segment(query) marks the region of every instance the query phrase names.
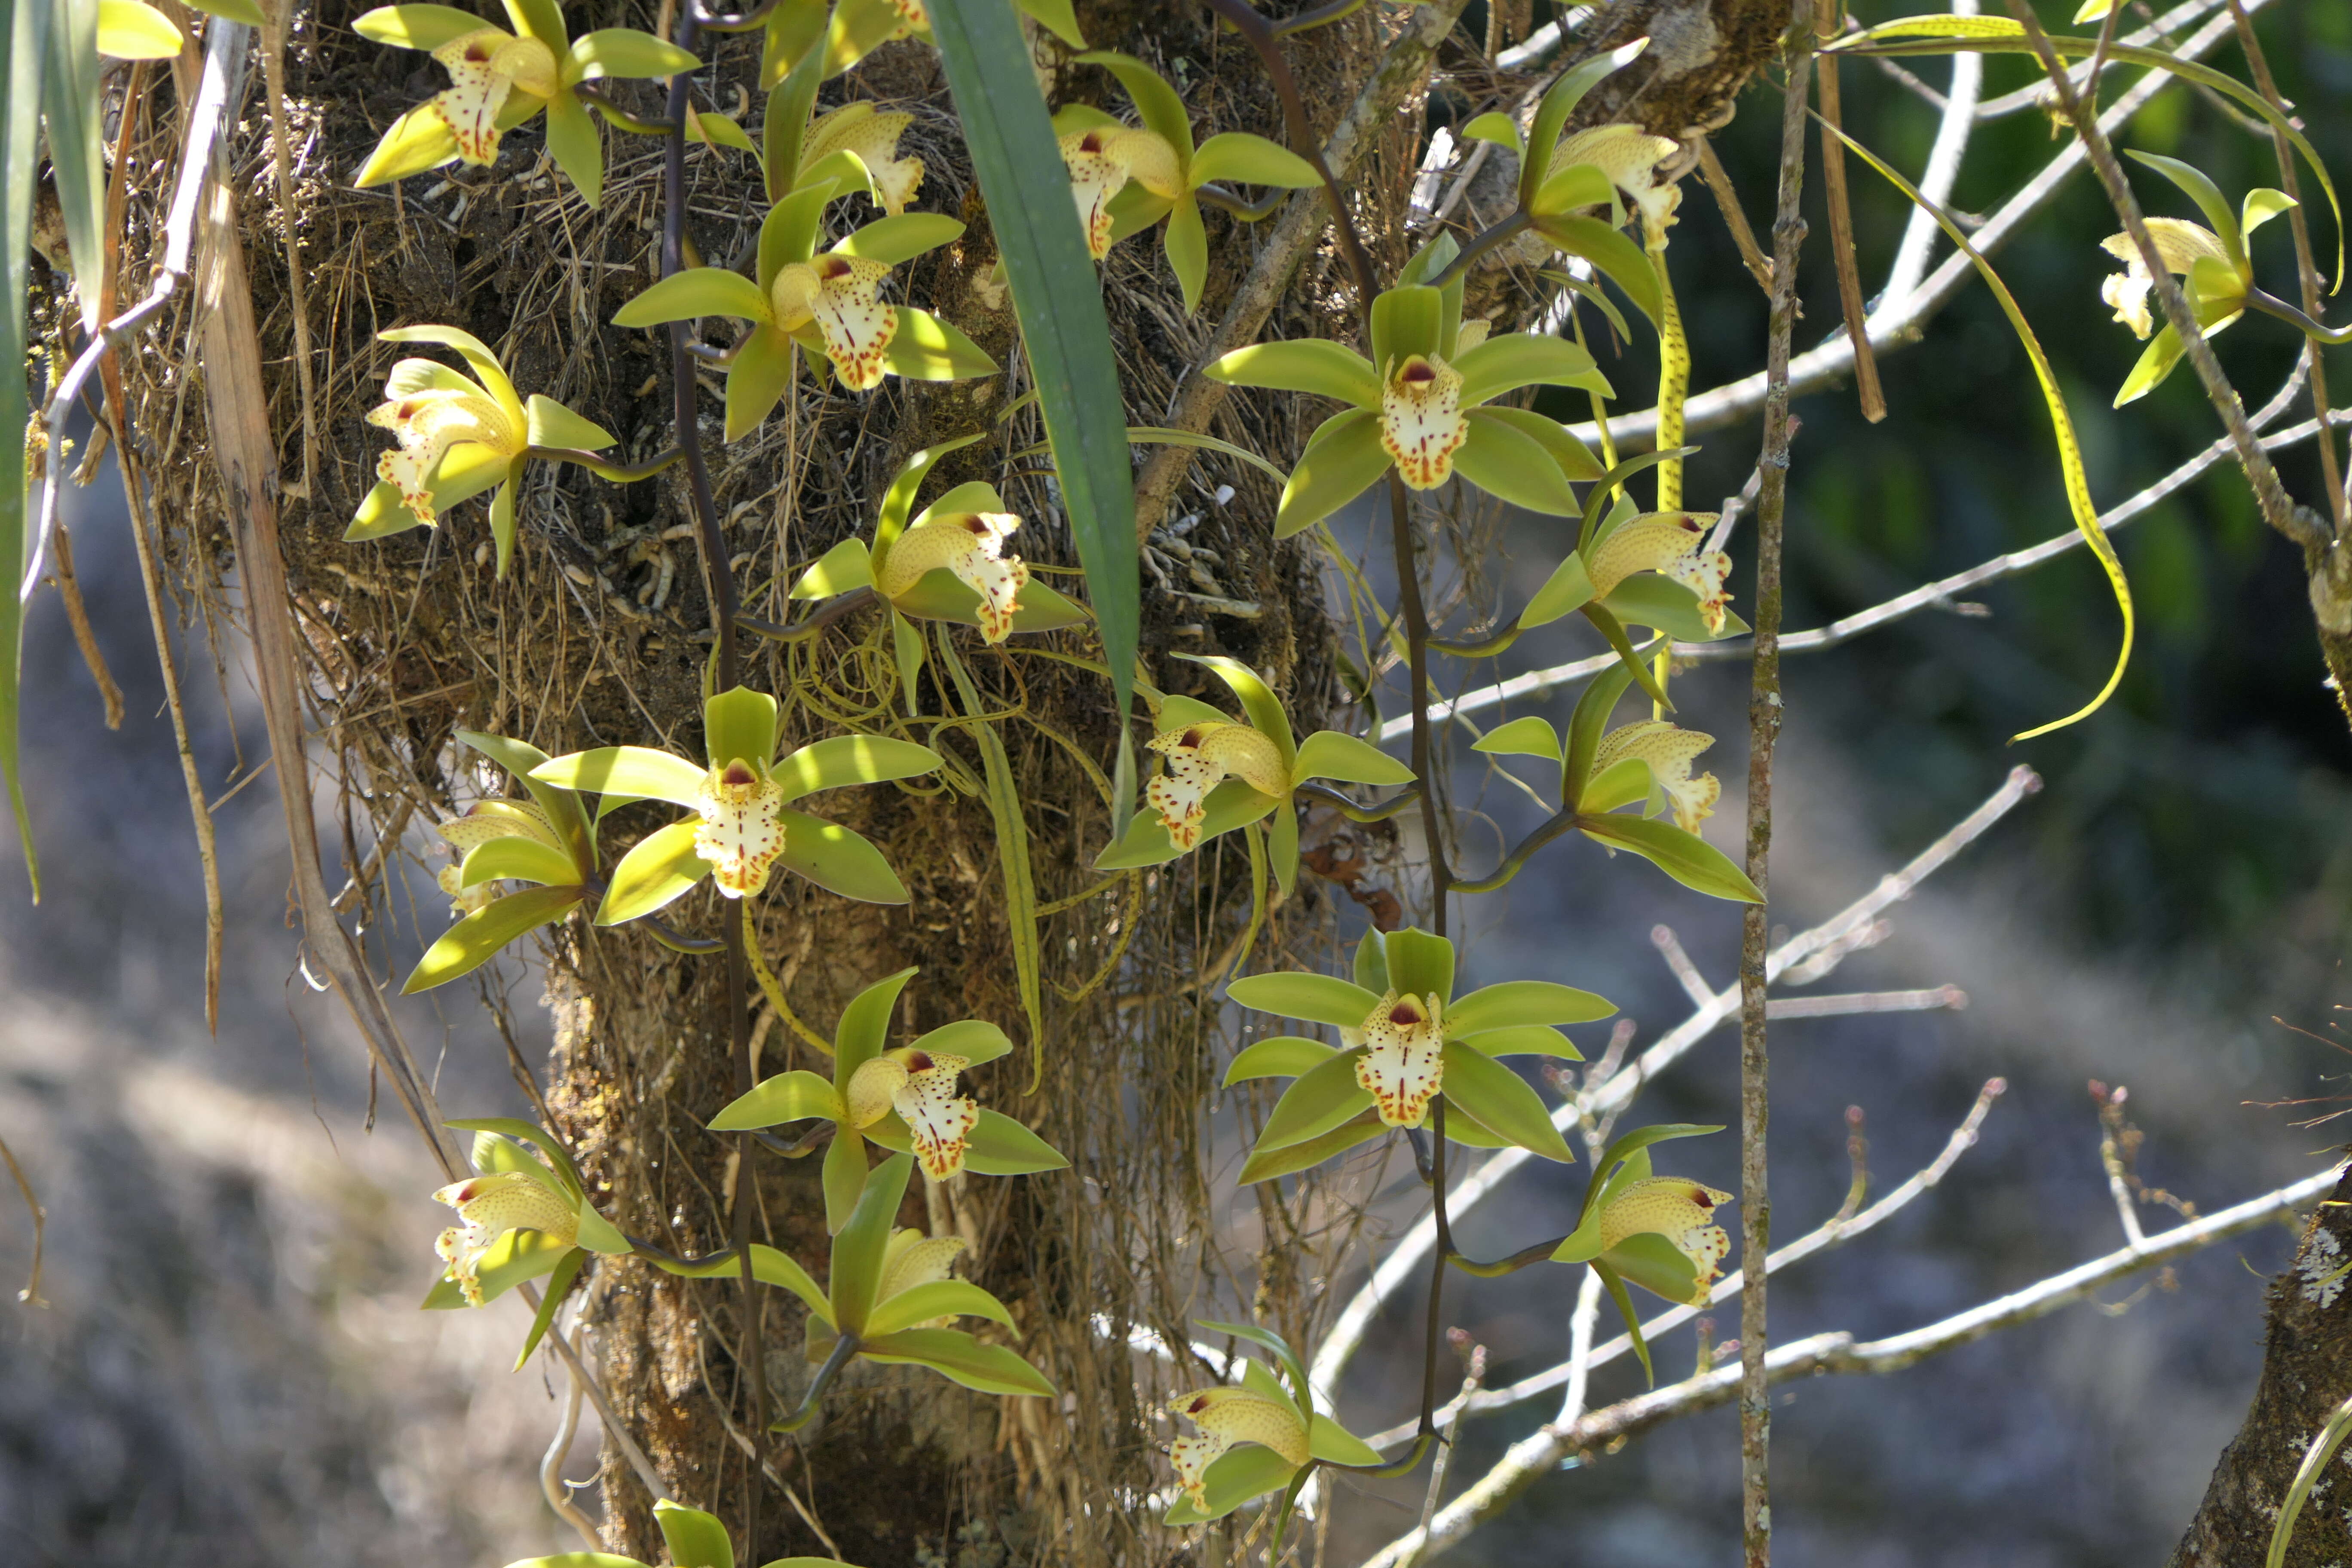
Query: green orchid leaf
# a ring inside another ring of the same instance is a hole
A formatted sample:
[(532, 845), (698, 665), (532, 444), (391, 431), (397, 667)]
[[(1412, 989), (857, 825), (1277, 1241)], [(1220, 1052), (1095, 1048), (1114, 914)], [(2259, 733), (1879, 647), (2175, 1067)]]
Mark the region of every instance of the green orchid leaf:
[(1407, 764), (1384, 753), (1367, 741), (1332, 730), (1314, 732), (1299, 746), (1294, 765), (1295, 775), (1300, 779), (1323, 778), (1376, 786), (1402, 785), (1413, 782), (1415, 776)]
[(887, 1363), (909, 1363), (929, 1367), (960, 1384), (988, 1394), (1051, 1397), (1058, 1392), (1054, 1384), (1008, 1347), (984, 1344), (964, 1331), (950, 1329), (908, 1329), (862, 1342), (861, 1352), (875, 1362)]
[(712, 316), (720, 316), (772, 325), (774, 318), (768, 295), (750, 279), (726, 269), (705, 267), (685, 269), (656, 282), (629, 300), (613, 318), (615, 327), (644, 328)]
[[(821, 1171), (827, 1232), (837, 1237), (848, 1223), (868, 1179), (868, 1167), (865, 1151), (866, 1140), (846, 1128), (841, 1129), (826, 1150)], [(830, 1319), (830, 1307), (824, 1313)]]
[[(46, 29), (41, 110), (57, 211), (67, 238), (67, 263), (75, 280), (75, 295), (83, 331), (97, 328), (106, 256), (107, 169), (100, 51), (100, 0), (47, 0), (54, 12)], [(12, 310), (23, 301), (20, 294), (9, 301)]]
[(1762, 895), (1740, 868), (1702, 838), (1666, 821), (1612, 815), (1580, 815), (1577, 826), (1589, 837), (1610, 847), (1625, 849), (1651, 861), (1682, 885), (1713, 897), (1743, 902), (1762, 903)]
[(965, 224), (943, 215), (925, 213), (908, 213), (882, 217), (859, 228), (833, 248), (835, 254), (866, 258), (896, 267), (960, 238), (967, 231)]
[(869, 552), (864, 541), (853, 538), (840, 542), (799, 578), (789, 592), (793, 599), (829, 598), (858, 588), (873, 586), (874, 580)]
[(885, 737), (849, 735), (819, 742), (789, 753), (775, 764), (771, 776), (784, 789), (787, 801), (831, 789), (897, 780), (932, 772), (941, 765), (940, 756), (929, 747)]
[(479, 16), (453, 6), (435, 4), (411, 4), (383, 6), (368, 11), (351, 22), (352, 31), (370, 41), (393, 47), (429, 51), (488, 26)]
[(1561, 742), (1551, 724), (1540, 716), (1528, 715), (1512, 721), (1492, 731), (1473, 744), (1472, 750), (1482, 752), (1534, 756), (1556, 762), (1561, 758)]
[(734, 1568), (735, 1560), (729, 1534), (724, 1525), (713, 1515), (665, 1500), (656, 1501), (653, 1514), (667, 1543), (674, 1568)]
[(834, 1239), (831, 1255), (830, 1284), (835, 1326), (839, 1331), (864, 1335), (875, 1302), (887, 1239), (913, 1168), (912, 1156), (897, 1153), (869, 1173), (851, 1215)]
[(557, 401), (534, 393), (526, 402), (527, 440), (533, 446), (568, 447), (598, 452), (614, 445), (617, 438), (600, 426), (577, 414)]
[(847, 1112), (840, 1096), (824, 1078), (804, 1069), (796, 1069), (765, 1079), (751, 1090), (730, 1102), (706, 1124), (714, 1133), (765, 1128), (812, 1118), (845, 1121)]
[(1469, 483), (1509, 503), (1538, 513), (1561, 517), (1575, 515), (1580, 507), (1560, 467), (1543, 444), (1505, 421), (1494, 418), (1495, 409), (1475, 408), (1468, 411), (1466, 437), (1454, 457), (1455, 471)]
[(1572, 1163), (1574, 1158), (1537, 1093), (1513, 1071), (1489, 1057), (1453, 1039), (1443, 1045), (1444, 1092), (1449, 1103), (1515, 1145), (1558, 1163)]
[(1001, 366), (960, 330), (928, 311), (904, 306), (897, 307), (898, 329), (884, 351), (884, 363), (889, 373), (909, 380), (949, 381), (983, 377), (997, 374)]
[(427, 950), (403, 986), (403, 994), (410, 994), (443, 984), (476, 969), (524, 932), (560, 919), (583, 900), (583, 889), (575, 886), (532, 888), (503, 896), (456, 923)]
[(1314, 1458), (1328, 1464), (1353, 1468), (1376, 1468), (1385, 1463), (1379, 1452), (1326, 1415), (1317, 1414), (1312, 1416), (1309, 1428), (1309, 1449)]
[(1469, 407), (1525, 386), (1537, 384), (1578, 385), (1597, 370), (1590, 352), (1573, 342), (1538, 333), (1516, 332), (1494, 337), (1463, 353), (1453, 366), (1465, 378), (1459, 394), (1462, 405)]
[(1276, 538), (1291, 538), (1348, 504), (1381, 478), (1392, 465), (1381, 440), (1378, 414), (1363, 408), (1350, 408), (1325, 422), (1310, 439), (1284, 489), (1277, 510)]
[(1254, 1151), (1235, 1178), (1242, 1186), (1272, 1180), (1316, 1166), (1389, 1131), (1369, 1105), (1360, 1116), (1318, 1137), (1280, 1149)]
[(1576, 216), (1549, 216), (1535, 219), (1536, 231), (1559, 249), (1587, 259), (1612, 281), (1654, 323), (1664, 308), (1656, 271), (1640, 246), (1601, 219)]
[(1300, 1036), (1277, 1036), (1254, 1043), (1237, 1055), (1222, 1079), (1225, 1088), (1240, 1082), (1272, 1077), (1299, 1077), (1339, 1054), (1332, 1047)]
[(607, 926), (624, 923), (666, 907), (707, 876), (712, 866), (697, 853), (695, 839), (701, 822), (691, 818), (655, 831), (634, 847), (614, 868), (594, 922)]
[(1195, 1509), (1188, 1498), (1181, 1494), (1163, 1517), (1162, 1523), (1172, 1526), (1206, 1522), (1223, 1517), (1249, 1501), (1288, 1486), (1298, 1468), (1273, 1450), (1252, 1443), (1234, 1447), (1213, 1462), (1202, 1475), (1206, 1510)]
[(628, 28), (609, 28), (590, 32), (572, 43), (568, 53), (587, 77), (645, 79), (669, 77), (698, 70), (701, 63), (693, 54), (645, 32)]
[(583, 874), (568, 855), (551, 846), (528, 837), (512, 837), (491, 839), (469, 850), (461, 862), (459, 886), (467, 889), (496, 879), (517, 879), (550, 887), (570, 887), (576, 896), (585, 896), (579, 885)]
[(525, 1366), (551, 1326), (568, 1291), (590, 1256), (586, 1251), (574, 1247), (565, 1251), (553, 1270), (523, 1343), (511, 1370), (519, 1372)]
[(1067, 1168), (1070, 1161), (1033, 1131), (1013, 1117), (983, 1108), (969, 1140), (965, 1163), (967, 1171), (982, 1175), (1007, 1175), (1026, 1174)]
[(1511, 981), (1483, 987), (1454, 1002), (1443, 1020), (1449, 1037), (1526, 1025), (1562, 1025), (1596, 1021), (1612, 1016), (1617, 1010), (1614, 1005), (1593, 994), (1555, 983), (1538, 981)]
[(1195, 155), (1189, 118), (1175, 90), (1157, 71), (1130, 55), (1101, 49), (1076, 56), (1075, 63), (1099, 65), (1108, 69), (1129, 93), (1145, 127), (1172, 144), (1182, 162)]
[(835, 1082), (845, 1090), (856, 1068), (881, 1053), (886, 1047), (890, 1020), (901, 992), (919, 969), (910, 965), (865, 988), (845, 1006), (835, 1032)]
[(525, 775), (527, 779), (586, 793), (660, 800), (692, 808), (707, 779), (707, 771), (677, 755), (643, 747), (621, 746), (581, 752), (543, 762)]
[(1411, 926), (1386, 933), (1383, 943), (1389, 985), (1400, 994), (1438, 998), (1440, 1004), (1451, 1004), (1457, 952), (1452, 942)]
[(1585, 60), (1561, 74), (1539, 101), (1526, 144), (1531, 154), (1523, 159), (1518, 185), (1518, 204), (1523, 207), (1532, 206), (1549, 170), (1549, 162), (1574, 108), (1595, 84), (1640, 56), (1649, 42), (1643, 37), (1612, 52)]
[[(520, 1284), (546, 1276), (560, 1266), (563, 1258), (580, 1251), (572, 1244), (560, 1242), (537, 1230), (514, 1230), (499, 1237), (477, 1265), (477, 1282), (485, 1306)], [(436, 1284), (420, 1306), (423, 1310), (462, 1310), (469, 1305), (457, 1282), (445, 1279)]]
[(1328, 340), (1309, 338), (1265, 342), (1237, 349), (1211, 363), (1201, 374), (1216, 382), (1273, 390), (1307, 393), (1332, 398), (1376, 412), (1381, 401), (1381, 381), (1371, 363), (1357, 352)]
[(1032, 48), (1010, 9), (981, 0), (946, 0), (930, 7), (932, 29), (1003, 262), (1023, 341), (1034, 367), (1040, 408), (1111, 679), (1118, 723), (1123, 731), (1129, 710), (1140, 625), (1139, 559), (1119, 370), (1099, 281), (1036, 78)]
[(1380, 994), (1337, 977), (1297, 972), (1278, 972), (1246, 976), (1228, 984), (1227, 997), (1240, 1005), (1260, 1011), (1353, 1029), (1360, 1027), (1381, 1001)]
[(1579, 1049), (1556, 1027), (1538, 1025), (1517, 1025), (1461, 1035), (1461, 1044), (1491, 1058), (1511, 1055), (1540, 1055), (1570, 1061), (1585, 1060)]
[(1208, 138), (1193, 154), (1190, 167), (1191, 183), (1196, 186), (1210, 182), (1297, 189), (1316, 187), (1321, 181), (1309, 162), (1268, 140), (1244, 132), (1223, 132)]
[(1319, 1138), (1364, 1112), (1373, 1102), (1372, 1097), (1358, 1081), (1355, 1068), (1364, 1053), (1360, 1048), (1337, 1053), (1298, 1077), (1284, 1093), (1269, 1115), (1254, 1149), (1254, 1155), (1295, 1146)]
[(427, 103), (407, 111), (394, 121), (352, 179), (354, 186), (364, 189), (387, 184), (446, 163), (458, 156), (458, 147), (446, 120)]
[(917, 1285), (878, 1300), (867, 1323), (868, 1337), (880, 1337), (913, 1329), (939, 1317), (980, 1316), (1012, 1329), (1015, 1326), (1008, 1310), (990, 1292), (964, 1279), (948, 1279)]

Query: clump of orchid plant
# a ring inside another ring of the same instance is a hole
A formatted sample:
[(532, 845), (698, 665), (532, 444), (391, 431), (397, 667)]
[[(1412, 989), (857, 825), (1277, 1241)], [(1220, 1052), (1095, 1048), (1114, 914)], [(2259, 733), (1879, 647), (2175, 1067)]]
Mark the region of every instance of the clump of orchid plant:
[(928, 1181), (944, 1182), (963, 1171), (983, 1175), (1013, 1175), (1065, 1168), (1068, 1162), (1024, 1125), (956, 1091), (960, 1074), (1010, 1053), (1012, 1043), (998, 1026), (972, 1018), (929, 1030), (902, 1047), (887, 1048), (891, 1016), (914, 968), (908, 968), (865, 989), (843, 1010), (833, 1037), (833, 1068), (830, 1078), (802, 1068), (772, 1076), (720, 1110), (708, 1124), (713, 1131), (743, 1131), (814, 1120), (832, 1124), (823, 1173), (828, 1230), (837, 1231), (846, 1223), (867, 1178), (866, 1143), (916, 1156)]
[(598, 815), (645, 798), (691, 808), (694, 815), (647, 835), (613, 868), (595, 921), (613, 925), (656, 913), (708, 877), (730, 901), (756, 897), (779, 867), (847, 898), (876, 903), (905, 903), (910, 895), (871, 842), (851, 830), (792, 807), (792, 802), (825, 790), (909, 777), (938, 768), (941, 759), (929, 748), (889, 738), (857, 735), (832, 738), (778, 755), (778, 708), (773, 697), (738, 688), (710, 697), (704, 707), (707, 761), (700, 766), (672, 753), (635, 746), (608, 747), (571, 753), (537, 765), (530, 778), (604, 797)]
[(387, 46), (428, 51), (449, 74), (450, 87), (393, 122), (354, 181), (362, 188), (387, 183), (457, 160), (480, 166), (494, 163), (503, 133), (545, 111), (548, 153), (592, 205), (600, 203), (604, 164), (601, 139), (576, 88), (601, 79), (665, 78), (698, 68), (697, 57), (646, 32), (626, 28), (600, 29), (572, 40), (557, 0), (506, 0), (511, 32), (447, 5), (394, 5), (368, 11), (352, 25), (361, 36)]
[(1388, 933), (1368, 932), (1356, 953), (1354, 981), (1298, 972), (1249, 975), (1228, 985), (1228, 997), (1246, 1008), (1332, 1026), (1340, 1032), (1339, 1048), (1304, 1037), (1280, 1036), (1256, 1042), (1241, 1053), (1227, 1070), (1225, 1084), (1278, 1076), (1296, 1079), (1273, 1109), (1239, 1179), (1247, 1184), (1310, 1167), (1389, 1131), (1428, 1126), (1432, 1105), (1442, 1094), (1447, 1106), (1446, 1136), (1474, 1147), (1517, 1147), (1564, 1163), (1573, 1156), (1534, 1089), (1495, 1058), (1526, 1053), (1579, 1061), (1582, 1056), (1557, 1026), (1605, 1019), (1615, 1006), (1593, 994), (1548, 981), (1504, 982), (1454, 998), (1455, 950), (1452, 942), (1411, 928)]

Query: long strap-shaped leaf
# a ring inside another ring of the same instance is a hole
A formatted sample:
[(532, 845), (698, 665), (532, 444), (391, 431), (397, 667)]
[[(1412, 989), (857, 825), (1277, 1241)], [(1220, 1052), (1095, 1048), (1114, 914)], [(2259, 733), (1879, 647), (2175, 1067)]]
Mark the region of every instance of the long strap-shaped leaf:
[(1008, 0), (935, 0), (930, 20), (1006, 273), (1106, 656), (1123, 725), (1131, 697), (1139, 622), (1139, 566), (1128, 434), (1108, 317), (1052, 123), (1039, 90), (1016, 15)]
[(2136, 621), (2129, 588), (2118, 558), (2099, 524), (2097, 510), (2091, 497), (2078, 440), (2062, 394), (2042, 346), (2008, 287), (1942, 206), (1927, 197), (1905, 178), (1838, 128), (1823, 121), (1825, 128), (1937, 221), (1960, 251), (1968, 256), (1996, 297), (2027, 352), (2045, 399), (2058, 448), (2066, 494), (2075, 525), (2107, 575), (2123, 619), (2123, 635), (2117, 658), (2107, 680), (2096, 696), (2076, 712), (2011, 737), (2011, 744), (2072, 725), (2099, 710), (2119, 686), (2133, 647)]
[(0, 432), (11, 433), (0, 442), (0, 782), (9, 797), (35, 899), (39, 889), (35, 852), (17, 767), (23, 608), (16, 589), (25, 567), (26, 474), (22, 434), (30, 416), (26, 373), (26, 313), (32, 209), (36, 180), (43, 61), (51, 0), (0, 0)]
[(1038, 930), (1037, 901), (1019, 786), (995, 727), (985, 720), (986, 706), (955, 650), (950, 630), (943, 624), (937, 628), (940, 662), (948, 670), (966, 713), (972, 721), (970, 728), (982, 752), (985, 795), (996, 831), (998, 854), (1006, 892), (1007, 916), (1014, 952), (1017, 985), (1027, 1020), (1033, 1053), (1033, 1090), (1042, 1072), (1044, 1040), (1042, 1023), (1042, 951)]

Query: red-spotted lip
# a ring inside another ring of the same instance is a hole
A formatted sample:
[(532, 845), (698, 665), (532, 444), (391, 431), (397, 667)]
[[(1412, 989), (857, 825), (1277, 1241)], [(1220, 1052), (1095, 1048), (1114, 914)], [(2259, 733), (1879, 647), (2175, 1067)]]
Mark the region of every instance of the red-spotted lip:
[(721, 781), (724, 784), (734, 787), (747, 786), (757, 783), (756, 775), (748, 763), (739, 759), (730, 762), (722, 772)]
[(1715, 1200), (1711, 1193), (1703, 1187), (1696, 1187), (1690, 1198), (1697, 1206), (1710, 1210), (1715, 1206)]
[(1407, 362), (1399, 374), (1400, 382), (1409, 384), (1423, 384), (1434, 383), (1437, 378), (1436, 368), (1425, 360), (1416, 356)]
[(832, 281), (849, 276), (854, 270), (847, 259), (837, 257), (826, 257), (819, 259), (814, 268), (823, 281)]
[(469, 44), (465, 50), (463, 58), (470, 63), (487, 63), (492, 58), (495, 52), (495, 47), (485, 41)]
[(910, 1073), (927, 1071), (937, 1066), (934, 1059), (927, 1053), (910, 1050), (906, 1058), (904, 1065)]
[(1195, 725), (1185, 730), (1178, 744), (1188, 749), (1195, 749), (1201, 745), (1205, 736), (1202, 727)]
[(1079, 151), (1085, 153), (1100, 154), (1106, 150), (1107, 142), (1100, 130), (1088, 130), (1082, 137), (1078, 144)]
[(1393, 1005), (1390, 1011), (1389, 1022), (1402, 1026), (1415, 1026), (1426, 1022), (1426, 1016), (1415, 1002), (1406, 998)]

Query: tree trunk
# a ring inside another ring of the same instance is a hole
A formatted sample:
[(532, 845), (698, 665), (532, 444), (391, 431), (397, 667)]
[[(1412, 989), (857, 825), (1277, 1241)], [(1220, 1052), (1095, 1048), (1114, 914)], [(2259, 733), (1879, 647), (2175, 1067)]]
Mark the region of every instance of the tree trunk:
[[(1038, 900), (1048, 982), (1043, 1037), (1024, 1028), (993, 828), (982, 802), (951, 793), (844, 792), (826, 809), (878, 843), (915, 895), (905, 909), (852, 904), (782, 878), (761, 903), (759, 938), (799, 1017), (824, 1035), (848, 996), (901, 966), (917, 965), (897, 1037), (967, 1016), (1003, 1023), (1024, 1048), (973, 1076), (982, 1101), (1032, 1123), (1074, 1162), (1051, 1177), (959, 1180), (911, 1196), (900, 1222), (968, 1238), (966, 1272), (1013, 1307), (1024, 1352), (1064, 1390), (1060, 1402), (979, 1397), (915, 1368), (859, 1366), (797, 1437), (761, 1444), (770, 1479), (753, 1478), (742, 1288), (606, 1259), (583, 1285), (583, 1350), (673, 1492), (727, 1519), (746, 1563), (813, 1552), (865, 1563), (1156, 1562), (1180, 1550), (1142, 1500), (1161, 1483), (1150, 1405), (1190, 1377), (1126, 1350), (1130, 1324), (1183, 1343), (1200, 1302), (1232, 1295), (1302, 1342), (1314, 1324), (1295, 1225), (1319, 1199), (1314, 1181), (1265, 1202), (1262, 1256), (1218, 1237), (1209, 1219), (1200, 1115), (1213, 1090), (1214, 986), (1237, 960), (1251, 893), (1237, 840), (1099, 889), (1089, 863), (1108, 838), (1108, 784), (1072, 761), (1113, 756), (1117, 736), (1097, 681), (1015, 644), (1000, 655), (962, 644), (1020, 775)], [(427, 58), (358, 39), (352, 0), (330, 0), (287, 52), (299, 210), (275, 212), (266, 104), (248, 103), (233, 172), (284, 472), (299, 472), (302, 426), (282, 225), (299, 234), (319, 372), (314, 493), (285, 500), (282, 544), (319, 724), (338, 763), (348, 860), (369, 826), (446, 819), (476, 795), (514, 792), (451, 738), (462, 727), (523, 738), (551, 752), (627, 742), (696, 753), (709, 623), (679, 471), (626, 488), (547, 465), (530, 470), (513, 569), (497, 577), (480, 506), (460, 507), (436, 529), (359, 545), (340, 539), (385, 440), (363, 420), (394, 357), (372, 332), (426, 321), (465, 327), (498, 350), (523, 392), (551, 395), (616, 432), (632, 461), (670, 445), (667, 355), (657, 339), (609, 322), (657, 274), (658, 143), (607, 129), (604, 200), (589, 209), (543, 157), (537, 123), (511, 131), (495, 168), (450, 167), (371, 193), (347, 183), (386, 124), (445, 85)], [(919, 111), (903, 148), (926, 161), (921, 206), (964, 216), (963, 241), (898, 273), (902, 297), (955, 321), (1008, 368), (990, 381), (825, 394), (803, 381), (755, 436), (721, 447), (714, 418), (702, 432), (749, 612), (783, 621), (791, 576), (837, 540), (864, 533), (898, 466), (921, 447), (995, 427), (1028, 383), (937, 58), (909, 42), (885, 47), (823, 98), (877, 97)], [(725, 1244), (730, 1148), (701, 1124), (734, 1094), (719, 963), (574, 920), (546, 945), (555, 1048), (530, 1089), (623, 1228), (683, 1252)], [(1335, 638), (1306, 552), (1270, 541), (1276, 487), (1246, 464), (1191, 453), (1156, 493), (1169, 502), (1146, 576), (1143, 663), (1162, 689), (1223, 699), (1181, 654), (1229, 653), (1265, 671), (1307, 729), (1339, 707)], [(1570, 57), (1650, 34), (1653, 50), (1577, 117), (1632, 116), (1677, 136), (1718, 124), (1787, 22), (1780, 0), (1626, 0)], [(1212, 211), (1207, 300), (1184, 318), (1151, 236), (1115, 249), (1104, 272), (1131, 418), (1156, 421), (1206, 345), (1267, 232)], [(1258, 61), (1200, 6), (1079, 5), (1089, 39), (1143, 57), (1179, 82), (1198, 124), (1286, 138)], [(207, 583), (224, 568), (223, 500), (198, 463), (180, 368), (156, 355), (125, 358), (130, 439), (148, 460), (183, 579)], [(793, 742), (863, 728), (890, 701), (887, 628), (870, 612), (805, 645), (750, 648), (745, 682), (783, 699)], [(1043, 566), (1076, 564), (1058, 500), (1021, 449), (1043, 441), (1032, 409), (1011, 416), (1008, 439), (953, 454), (931, 485), (989, 478), (1025, 518), (1019, 552)], [(742, 264), (763, 211), (756, 169), (739, 153), (693, 149), (689, 234), (710, 265)], [(1403, 195), (1422, 142), (1415, 89), (1348, 181), (1387, 276), (1405, 259)], [(1316, 33), (1292, 54), (1319, 126), (1353, 103), (1388, 42), (1370, 9)], [(825, 1256), (817, 1164), (759, 1156), (754, 1234), (815, 1268)], [(1286, 468), (1322, 412), (1303, 398), (1229, 399), (1213, 429)], [(1342, 271), (1312, 252), (1261, 336), (1303, 335), (1353, 318)], [(1309, 819), (1305, 857), (1395, 923), (1395, 896), (1358, 880), (1379, 831)], [(657, 1560), (649, 1497), (608, 1442), (603, 1481), (607, 1548)], [(759, 1304), (765, 1380), (783, 1402), (807, 1384), (800, 1304), (767, 1290)], [(708, 50), (697, 101), (756, 123), (757, 33)], [(1255, 965), (1321, 948), (1334, 900), (1312, 878), (1257, 939)], [(1108, 76), (1046, 45), (1039, 58), (1054, 100), (1127, 109)], [(160, 245), (162, 192), (132, 184), (125, 277)], [(135, 151), (142, 169), (169, 154), (177, 123), (152, 88)], [(763, 1074), (813, 1059), (787, 1020), (761, 1018)], [(572, 5), (572, 26), (656, 25), (651, 7), (603, 0)], [(712, 933), (735, 907), (698, 893), (675, 908), (680, 925)], [(611, 820), (608, 854), (663, 819), (642, 806)], [(945, 727), (927, 737), (977, 774), (970, 737)], [(1098, 658), (1090, 638), (1055, 633), (1046, 649)], [(379, 878), (370, 931), (403, 907)], [(194, 306), (184, 295), (165, 341), (186, 342)], [(655, 88), (625, 83), (623, 100), (657, 113)], [(953, 710), (926, 685), (924, 711)]]
[[(2352, 1260), (2352, 1173), (2348, 1173), (2308, 1221), (2293, 1264), (2273, 1280), (2269, 1292), (2264, 1363), (2251, 1409), (2242, 1427), (2222, 1452), (2200, 1508), (2169, 1560), (2168, 1568), (2248, 1568), (2264, 1562), (2284, 1497), (2314, 1438), (2352, 1391), (2352, 1279), (2342, 1272)], [(2288, 1568), (2323, 1568), (2352, 1558), (2352, 1479), (2342, 1474), (2345, 1450), (2316, 1483), (2296, 1523), (2284, 1561)]]

